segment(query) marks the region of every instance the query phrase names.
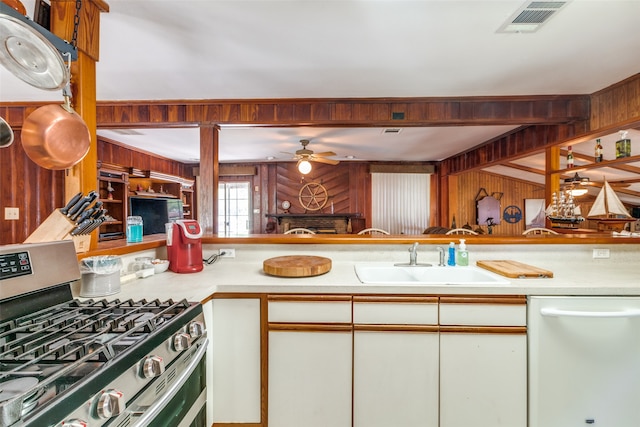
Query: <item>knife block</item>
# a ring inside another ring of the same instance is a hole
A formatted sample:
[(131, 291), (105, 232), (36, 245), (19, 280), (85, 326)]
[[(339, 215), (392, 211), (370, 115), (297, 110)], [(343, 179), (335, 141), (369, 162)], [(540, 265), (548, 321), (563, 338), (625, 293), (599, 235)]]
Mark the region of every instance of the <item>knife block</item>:
[(64, 240), (73, 240), (76, 251), (76, 253), (83, 253), (88, 251), (90, 247), (91, 235), (72, 236), (69, 234), (74, 228), (76, 224), (57, 209), (48, 216), (32, 234), (28, 236), (24, 243), (29, 243), (46, 242)]

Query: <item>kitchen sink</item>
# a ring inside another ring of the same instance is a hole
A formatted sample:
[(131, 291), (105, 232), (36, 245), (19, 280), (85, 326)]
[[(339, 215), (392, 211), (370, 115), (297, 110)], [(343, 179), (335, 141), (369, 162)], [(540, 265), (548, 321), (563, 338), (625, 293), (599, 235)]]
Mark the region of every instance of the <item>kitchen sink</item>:
[(491, 286), (510, 286), (510, 281), (489, 271), (473, 266), (438, 267), (425, 264), (413, 266), (406, 265), (396, 265), (392, 263), (357, 263), (355, 267), (355, 272), (359, 280), (365, 284), (416, 285), (428, 285)]

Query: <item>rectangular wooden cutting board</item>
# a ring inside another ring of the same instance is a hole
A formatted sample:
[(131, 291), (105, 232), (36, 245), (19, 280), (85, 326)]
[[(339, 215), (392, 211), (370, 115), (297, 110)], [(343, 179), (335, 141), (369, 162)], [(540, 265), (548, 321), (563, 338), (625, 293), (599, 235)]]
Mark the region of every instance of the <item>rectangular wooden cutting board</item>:
[(516, 261), (508, 260), (482, 260), (475, 263), (480, 267), (504, 276), (511, 278), (553, 278), (553, 272)]

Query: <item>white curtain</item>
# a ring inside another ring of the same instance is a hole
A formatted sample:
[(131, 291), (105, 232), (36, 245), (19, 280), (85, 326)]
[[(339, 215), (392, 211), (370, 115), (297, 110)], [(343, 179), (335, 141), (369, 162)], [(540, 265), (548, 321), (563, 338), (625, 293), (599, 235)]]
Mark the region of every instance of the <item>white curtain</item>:
[(429, 226), (430, 174), (376, 173), (372, 173), (372, 227), (384, 229), (393, 234), (420, 234)]

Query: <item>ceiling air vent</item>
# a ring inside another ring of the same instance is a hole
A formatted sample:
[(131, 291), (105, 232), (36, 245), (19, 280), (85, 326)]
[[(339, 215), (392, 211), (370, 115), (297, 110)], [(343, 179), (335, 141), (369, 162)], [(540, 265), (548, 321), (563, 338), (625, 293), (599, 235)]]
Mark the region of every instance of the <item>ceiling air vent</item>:
[(531, 33), (536, 31), (567, 4), (572, 0), (564, 1), (528, 1), (522, 6), (512, 15), (507, 20), (498, 30), (499, 33)]
[(402, 129), (400, 128), (386, 128), (381, 132), (384, 134), (396, 134), (400, 133)]

